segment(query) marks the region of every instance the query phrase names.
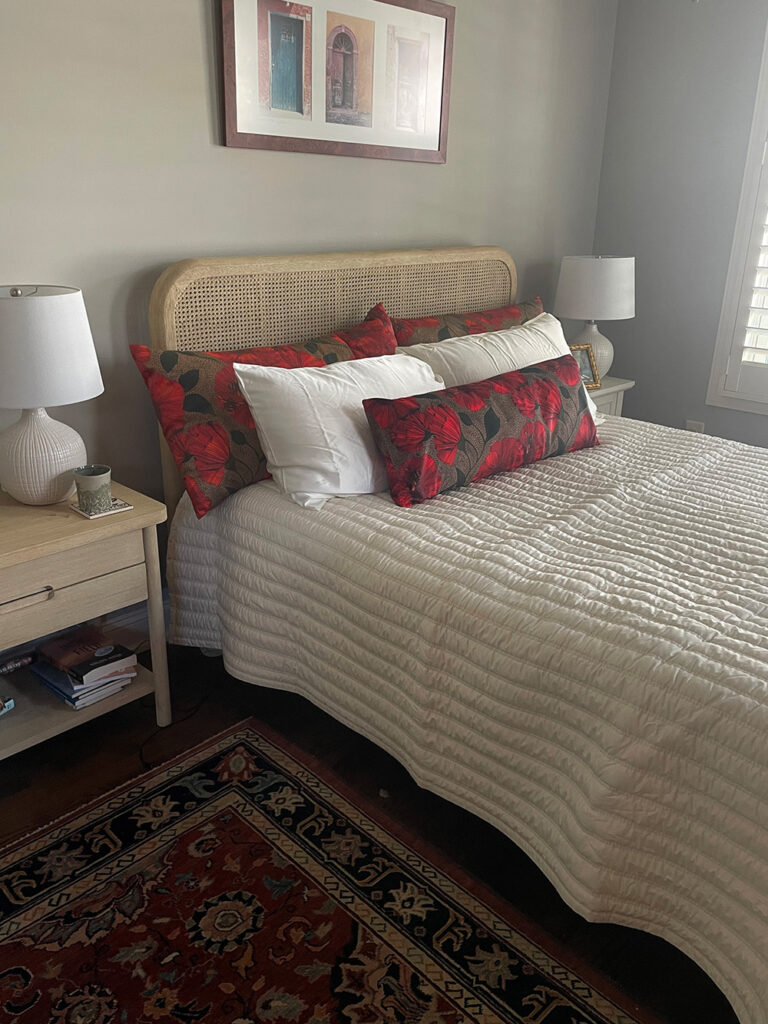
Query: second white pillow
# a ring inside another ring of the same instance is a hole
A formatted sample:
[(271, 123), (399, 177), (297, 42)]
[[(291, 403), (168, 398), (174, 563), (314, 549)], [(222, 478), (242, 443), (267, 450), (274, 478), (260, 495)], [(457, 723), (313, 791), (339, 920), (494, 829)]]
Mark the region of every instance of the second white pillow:
[(234, 368), (242, 392), (250, 407), (267, 460), (267, 467), (278, 485), (300, 505), (320, 509), (331, 496), (346, 496), (387, 490), (386, 472), (369, 428), (362, 403), (365, 398), (400, 398), (442, 389), (444, 385), (426, 362), (399, 354), (344, 362), (321, 367), (284, 368), (235, 363)]
[[(520, 326), (499, 331), (398, 348), (398, 352), (424, 361), (432, 367), (433, 371), (444, 379), (446, 387), (462, 386), (571, 353), (559, 320), (546, 312)], [(585, 388), (587, 403), (596, 422), (598, 414), (593, 401)]]

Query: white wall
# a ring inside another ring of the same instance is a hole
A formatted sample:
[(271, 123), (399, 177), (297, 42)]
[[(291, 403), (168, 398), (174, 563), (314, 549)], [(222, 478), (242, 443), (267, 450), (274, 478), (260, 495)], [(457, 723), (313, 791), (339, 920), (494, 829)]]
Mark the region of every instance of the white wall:
[[(561, 252), (590, 250), (593, 236), (617, 0), (454, 0), (457, 14), (448, 162), (444, 166), (228, 149), (220, 145), (217, 3), (205, 0), (0, 0), (0, 94), (3, 98), (0, 168), (0, 282), (70, 283), (83, 288), (106, 384), (104, 397), (56, 413), (84, 434), (91, 458), (112, 464), (118, 480), (160, 494), (158, 453), (151, 407), (127, 352), (128, 343), (146, 341), (146, 306), (153, 282), (165, 264), (186, 256), (493, 242), (507, 247), (519, 262), (522, 293), (551, 293)], [(1, 412), (0, 427), (16, 416)]]
[(604, 331), (616, 343), (614, 374), (637, 379), (637, 388), (626, 395), (624, 408), (628, 415), (680, 427), (687, 418), (705, 422), (707, 432), (768, 446), (768, 417), (707, 406), (705, 400), (735, 224), (768, 13), (767, 0), (620, 0), (618, 16), (594, 253), (637, 256), (637, 315), (635, 320), (605, 324)]

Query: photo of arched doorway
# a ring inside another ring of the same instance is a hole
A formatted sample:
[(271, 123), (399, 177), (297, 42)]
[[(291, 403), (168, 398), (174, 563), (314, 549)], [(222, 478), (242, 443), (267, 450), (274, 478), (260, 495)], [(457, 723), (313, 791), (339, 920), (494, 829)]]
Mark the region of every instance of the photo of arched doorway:
[(343, 21), (334, 12), (328, 12), (326, 56), (326, 122), (331, 123), (364, 126), (371, 126), (374, 23), (365, 19), (345, 17)]
[(328, 56), (328, 79), (330, 87), (330, 98), (329, 107), (332, 112), (341, 111), (351, 113), (357, 113), (357, 68), (358, 52), (355, 37), (340, 28), (335, 34)]

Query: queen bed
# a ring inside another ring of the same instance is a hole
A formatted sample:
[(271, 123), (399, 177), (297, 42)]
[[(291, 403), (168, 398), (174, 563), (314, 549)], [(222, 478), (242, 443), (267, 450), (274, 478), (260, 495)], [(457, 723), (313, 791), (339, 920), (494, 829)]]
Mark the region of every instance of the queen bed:
[[(469, 809), (507, 834), (539, 865), (569, 904), (590, 920), (624, 924), (661, 935), (694, 958), (724, 990), (743, 1024), (765, 1024), (768, 1009), (768, 450), (610, 416), (599, 428), (600, 444), (449, 492), (413, 508), (397, 507), (386, 492), (330, 500), (320, 512), (298, 506), (270, 480), (244, 488), (198, 520), (167, 450), (163, 453), (166, 499), (174, 514), (168, 557), (173, 642), (221, 649), (227, 670), (244, 681), (295, 691), (394, 754), (421, 785)], [(168, 269), (155, 287), (150, 309), (154, 350), (214, 351), (303, 340), (359, 318), (377, 300), (399, 317), (488, 308), (515, 298), (514, 262), (502, 250), (464, 248), (390, 253), (185, 261)]]

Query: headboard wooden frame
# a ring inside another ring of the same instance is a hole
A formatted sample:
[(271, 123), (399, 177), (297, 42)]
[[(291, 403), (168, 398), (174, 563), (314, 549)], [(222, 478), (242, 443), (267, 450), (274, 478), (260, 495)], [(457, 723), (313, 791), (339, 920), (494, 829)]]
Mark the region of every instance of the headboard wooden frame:
[[(151, 295), (149, 313), (151, 346), (156, 350), (222, 351), (306, 340), (360, 321), (379, 300), (392, 316), (403, 317), (478, 310), (507, 304), (515, 299), (517, 288), (516, 268), (509, 254), (497, 247), (454, 247), (437, 249), (280, 256), (187, 259), (170, 265), (158, 280)], [(170, 518), (183, 491), (179, 472), (161, 435), (161, 448), (164, 494)]]

